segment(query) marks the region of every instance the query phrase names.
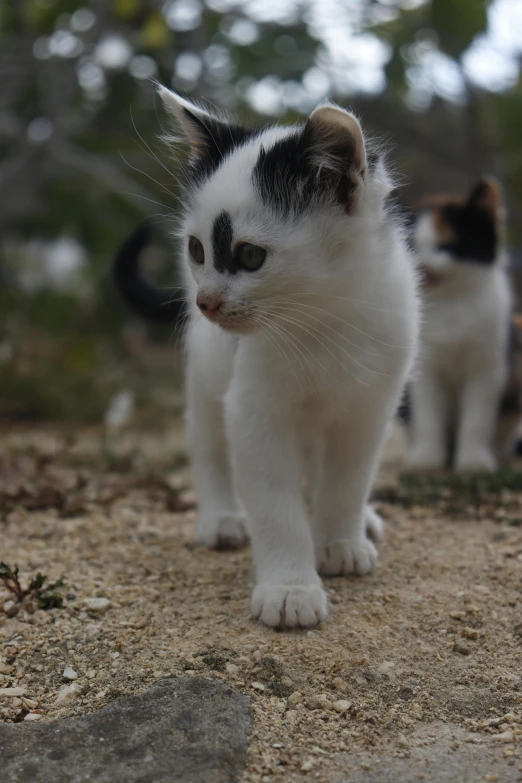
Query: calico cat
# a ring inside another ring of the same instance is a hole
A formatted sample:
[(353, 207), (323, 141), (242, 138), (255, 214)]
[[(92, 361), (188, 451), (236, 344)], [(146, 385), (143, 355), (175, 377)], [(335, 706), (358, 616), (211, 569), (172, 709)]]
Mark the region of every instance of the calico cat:
[(499, 452), (506, 450), (513, 431), (512, 423), (502, 435), (500, 425), (508, 421), (498, 413), (510, 407), (512, 415), (520, 407), (520, 387), (516, 374), (519, 368), (510, 360), (510, 332), (512, 301), (503, 236), (504, 208), (501, 187), (493, 178), (483, 177), (466, 196), (434, 196), (425, 200), (421, 207), (414, 229), (414, 243), (424, 274), (424, 322), (422, 327), (420, 361), (411, 386), (411, 441), (408, 456), (409, 467), (420, 469), (447, 467), (451, 462), (458, 471), (490, 471), (496, 467)]
[[(162, 87), (159, 95), (191, 147), (184, 173), (184, 217), (180, 236), (190, 314), (187, 336), (187, 420), (193, 471), (199, 505), (197, 536), (200, 543), (213, 548), (236, 547), (252, 538), (256, 580), (251, 606), (253, 615), (271, 627), (313, 626), (327, 617), (328, 600), (319, 575), (368, 574), (377, 565), (377, 549), (364, 530), (379, 534), (383, 523), (367, 503), (386, 431), (415, 356), (419, 319), (415, 268), (398, 223), (384, 205), (391, 186), (382, 157), (369, 149), (355, 116), (332, 104), (320, 105), (302, 126), (247, 129), (214, 115)], [(311, 506), (308, 514), (303, 487), (306, 477)]]

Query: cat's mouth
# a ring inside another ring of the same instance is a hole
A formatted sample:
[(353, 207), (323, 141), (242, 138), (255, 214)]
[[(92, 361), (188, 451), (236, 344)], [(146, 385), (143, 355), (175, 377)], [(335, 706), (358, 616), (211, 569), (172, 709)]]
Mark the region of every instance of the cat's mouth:
[(218, 326), (227, 332), (238, 334), (247, 334), (256, 330), (255, 324), (253, 319), (247, 315), (235, 312), (228, 313), (219, 311), (214, 313), (204, 313), (205, 317), (212, 323)]

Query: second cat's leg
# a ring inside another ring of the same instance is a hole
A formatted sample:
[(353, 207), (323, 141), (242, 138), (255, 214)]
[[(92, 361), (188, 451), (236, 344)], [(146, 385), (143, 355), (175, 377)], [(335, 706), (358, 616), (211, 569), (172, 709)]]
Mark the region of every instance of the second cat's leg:
[(236, 388), (229, 398), (227, 408), (233, 458), (239, 492), (247, 512), (252, 541), (256, 581), (251, 604), (253, 616), (270, 626), (278, 627), (313, 626), (327, 617), (327, 599), (315, 566), (314, 545), (307, 516), (302, 485), (303, 460), (301, 447), (292, 420), (291, 413), (271, 404), (267, 394), (252, 395), (251, 389)]
[(500, 392), (503, 380), (501, 370), (497, 371), (492, 367), (489, 372), (481, 373), (468, 380), (461, 394), (459, 422), (457, 437), (456, 466), (457, 470), (466, 471), (490, 471), (496, 468), (496, 459), (493, 449), (498, 413)]
[(427, 368), (422, 371), (421, 376), (416, 378), (412, 384), (411, 391), (412, 410), (411, 433), (411, 439), (407, 456), (407, 463), (409, 467), (419, 470), (428, 469), (436, 469), (445, 467), (448, 454), (449, 399), (445, 389), (437, 378)]

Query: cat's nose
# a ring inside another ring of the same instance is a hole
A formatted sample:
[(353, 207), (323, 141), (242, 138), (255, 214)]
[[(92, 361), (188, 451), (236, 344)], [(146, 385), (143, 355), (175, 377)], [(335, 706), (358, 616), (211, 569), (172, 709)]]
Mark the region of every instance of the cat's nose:
[(208, 315), (212, 315), (217, 312), (220, 308), (222, 304), (222, 300), (216, 297), (202, 295), (198, 295), (196, 301), (198, 308), (203, 312), (207, 313)]

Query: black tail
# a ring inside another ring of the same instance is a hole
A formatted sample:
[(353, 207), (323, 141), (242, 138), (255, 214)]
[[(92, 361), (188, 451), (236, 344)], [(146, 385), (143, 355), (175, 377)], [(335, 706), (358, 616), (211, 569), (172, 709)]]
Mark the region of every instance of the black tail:
[(116, 255), (113, 267), (113, 275), (116, 286), (120, 294), (136, 313), (149, 320), (172, 324), (179, 320), (184, 308), (184, 297), (182, 292), (174, 292), (157, 288), (142, 276), (139, 263), (142, 252), (151, 241), (152, 231), (150, 222), (145, 219), (123, 244)]

